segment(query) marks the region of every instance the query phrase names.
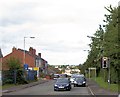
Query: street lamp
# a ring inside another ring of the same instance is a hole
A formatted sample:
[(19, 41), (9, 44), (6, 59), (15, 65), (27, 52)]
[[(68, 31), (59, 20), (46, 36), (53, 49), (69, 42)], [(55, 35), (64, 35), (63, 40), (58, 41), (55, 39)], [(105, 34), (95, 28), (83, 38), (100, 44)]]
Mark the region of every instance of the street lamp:
[(34, 37), (24, 37), (24, 65), (25, 63), (25, 39), (28, 38), (36, 38)]

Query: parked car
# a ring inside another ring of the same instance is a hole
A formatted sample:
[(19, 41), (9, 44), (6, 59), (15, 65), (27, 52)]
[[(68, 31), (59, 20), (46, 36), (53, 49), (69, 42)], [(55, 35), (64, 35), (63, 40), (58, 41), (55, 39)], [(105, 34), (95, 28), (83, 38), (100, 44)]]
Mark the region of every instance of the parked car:
[(54, 85), (54, 91), (62, 90), (66, 90), (70, 91), (71, 89), (71, 84), (69, 78), (58, 78), (55, 84)]
[(79, 86), (84, 86), (85, 88), (86, 84), (86, 81), (85, 77), (81, 77), (83, 76), (75, 78), (73, 85), (74, 83), (74, 87)]

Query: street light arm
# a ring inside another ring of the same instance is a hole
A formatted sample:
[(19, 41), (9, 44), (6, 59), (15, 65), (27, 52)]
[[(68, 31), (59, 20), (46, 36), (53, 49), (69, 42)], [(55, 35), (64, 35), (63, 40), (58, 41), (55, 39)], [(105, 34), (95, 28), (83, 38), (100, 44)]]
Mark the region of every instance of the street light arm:
[(26, 38), (36, 38), (34, 37), (23, 37)]
[(32, 38), (36, 38), (34, 37), (29, 37)]

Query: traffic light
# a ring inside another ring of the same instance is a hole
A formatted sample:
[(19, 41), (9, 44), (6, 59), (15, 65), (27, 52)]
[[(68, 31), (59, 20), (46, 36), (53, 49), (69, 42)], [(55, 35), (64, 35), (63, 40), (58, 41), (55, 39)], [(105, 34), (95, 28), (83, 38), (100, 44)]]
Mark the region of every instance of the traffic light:
[(102, 60), (102, 68), (108, 68), (108, 58), (107, 57), (103, 57)]

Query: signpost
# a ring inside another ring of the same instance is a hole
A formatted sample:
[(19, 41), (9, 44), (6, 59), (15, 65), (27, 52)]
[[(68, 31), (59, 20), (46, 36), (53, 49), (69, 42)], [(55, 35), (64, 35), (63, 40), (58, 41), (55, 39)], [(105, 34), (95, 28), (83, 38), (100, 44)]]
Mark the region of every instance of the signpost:
[(24, 76), (27, 81), (27, 74), (28, 76), (27, 71), (29, 66), (27, 65), (29, 64), (24, 64), (24, 68), (23, 66), (24, 70)]
[(33, 70), (37, 71), (37, 77), (39, 80), (39, 67), (34, 67)]
[(28, 70), (28, 66), (29, 68), (28, 64), (24, 64), (24, 70)]

